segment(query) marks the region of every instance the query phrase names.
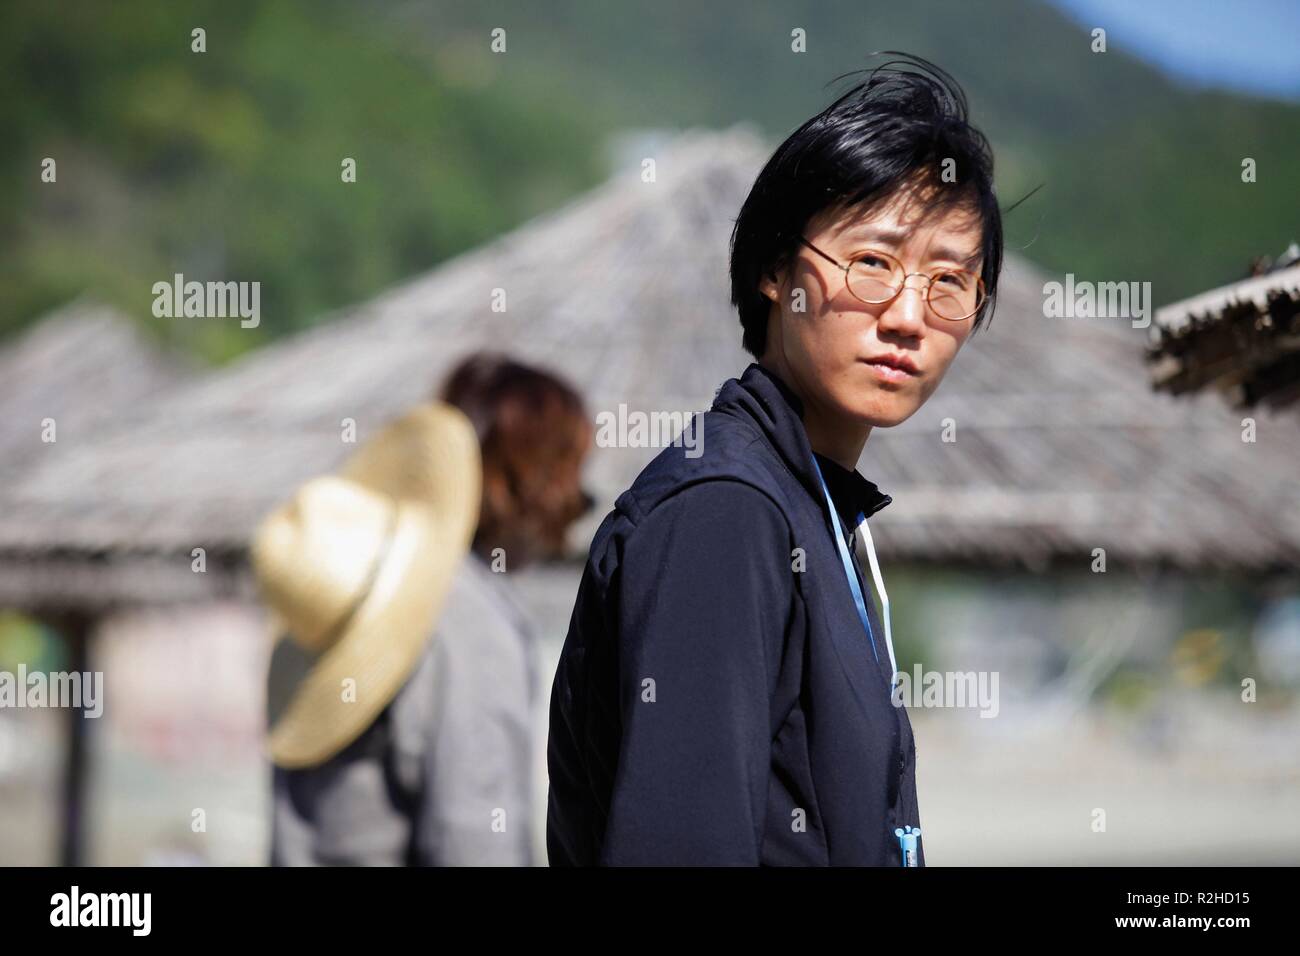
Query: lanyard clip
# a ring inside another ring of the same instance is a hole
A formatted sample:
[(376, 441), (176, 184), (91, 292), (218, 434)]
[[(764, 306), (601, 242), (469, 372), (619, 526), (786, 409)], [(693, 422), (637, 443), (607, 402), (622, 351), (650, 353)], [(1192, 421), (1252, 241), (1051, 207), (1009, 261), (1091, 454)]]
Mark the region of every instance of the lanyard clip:
[(907, 827), (894, 829), (895, 836), (899, 839), (902, 858), (901, 865), (905, 867), (919, 867), (918, 842), (921, 832), (919, 827)]

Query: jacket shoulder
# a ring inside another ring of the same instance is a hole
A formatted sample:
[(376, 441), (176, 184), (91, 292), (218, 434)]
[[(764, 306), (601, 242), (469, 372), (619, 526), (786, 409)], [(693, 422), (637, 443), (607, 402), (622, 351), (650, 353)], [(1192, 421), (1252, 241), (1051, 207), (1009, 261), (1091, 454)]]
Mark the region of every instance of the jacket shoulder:
[(790, 474), (762, 433), (734, 416), (714, 411), (698, 413), (694, 445), (667, 446), (644, 468), (630, 487), (615, 503), (616, 510), (624, 511), (635, 523), (689, 486), (712, 481), (731, 481), (746, 484), (765, 494), (784, 514), (787, 494), (782, 478)]
[(589, 564), (598, 574), (621, 554), (623, 542), (665, 503), (679, 499), (691, 488), (753, 514), (757, 500), (753, 495), (715, 496), (727, 483), (739, 483), (760, 492), (789, 527), (788, 483), (793, 478), (761, 432), (731, 415), (712, 411), (697, 413), (695, 444), (670, 445), (662, 449), (620, 496), (595, 533), (589, 554)]

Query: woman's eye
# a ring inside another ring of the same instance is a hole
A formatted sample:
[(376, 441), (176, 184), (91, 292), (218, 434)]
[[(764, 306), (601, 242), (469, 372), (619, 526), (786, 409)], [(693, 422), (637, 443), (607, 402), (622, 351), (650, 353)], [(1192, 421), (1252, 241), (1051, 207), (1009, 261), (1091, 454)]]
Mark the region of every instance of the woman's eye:
[(968, 283), (967, 278), (961, 274), (953, 273), (942, 274), (939, 278), (940, 282), (954, 286), (958, 288), (965, 288)]
[(889, 265), (884, 259), (870, 254), (866, 254), (858, 259), (858, 262), (871, 268), (883, 268), (888, 269)]

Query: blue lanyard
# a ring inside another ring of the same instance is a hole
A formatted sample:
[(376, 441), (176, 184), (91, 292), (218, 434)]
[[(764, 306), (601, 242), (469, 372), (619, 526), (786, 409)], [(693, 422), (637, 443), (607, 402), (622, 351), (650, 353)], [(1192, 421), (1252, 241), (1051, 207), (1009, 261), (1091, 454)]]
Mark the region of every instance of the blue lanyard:
[[(813, 460), (814, 468), (822, 488), (829, 512), (832, 532), (854, 600), (861, 623), (870, 640), (874, 656), (878, 665), (879, 659), (863, 595), (854, 566), (843, 537), (840, 532), (837, 514), (833, 501), (819, 465), (814, 455)], [(858, 522), (864, 521), (864, 515), (859, 511)]]
[[(863, 628), (871, 642), (874, 657), (879, 665), (879, 659), (861, 587), (844, 538), (840, 532), (839, 523), (833, 501), (819, 465), (814, 456), (813, 464), (821, 486), (829, 512), (832, 532)], [(921, 834), (920, 827), (909, 827), (894, 830), (900, 842), (901, 866), (906, 867), (919, 867), (918, 842)], [(856, 523), (861, 524), (865, 516), (859, 511)]]

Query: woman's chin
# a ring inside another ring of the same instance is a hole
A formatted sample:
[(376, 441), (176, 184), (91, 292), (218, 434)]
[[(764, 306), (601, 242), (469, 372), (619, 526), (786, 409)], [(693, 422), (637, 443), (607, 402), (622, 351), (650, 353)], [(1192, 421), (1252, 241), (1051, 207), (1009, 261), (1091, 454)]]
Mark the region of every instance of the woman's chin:
[(902, 395), (895, 394), (875, 395), (869, 401), (859, 402), (847, 410), (850, 416), (862, 424), (873, 427), (888, 428), (896, 426), (907, 420), (919, 408), (919, 404)]

